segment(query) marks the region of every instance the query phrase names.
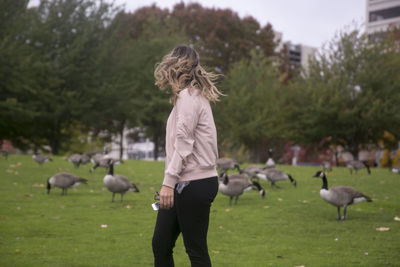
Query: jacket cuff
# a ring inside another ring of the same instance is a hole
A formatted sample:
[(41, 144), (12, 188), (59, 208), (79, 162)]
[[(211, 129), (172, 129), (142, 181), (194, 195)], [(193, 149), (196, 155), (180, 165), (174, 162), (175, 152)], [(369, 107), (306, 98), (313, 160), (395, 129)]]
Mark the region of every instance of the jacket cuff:
[(167, 174), (165, 174), (164, 181), (163, 180), (163, 185), (167, 186), (171, 188), (175, 188), (175, 186), (178, 182), (178, 178), (176, 176), (172, 176)]

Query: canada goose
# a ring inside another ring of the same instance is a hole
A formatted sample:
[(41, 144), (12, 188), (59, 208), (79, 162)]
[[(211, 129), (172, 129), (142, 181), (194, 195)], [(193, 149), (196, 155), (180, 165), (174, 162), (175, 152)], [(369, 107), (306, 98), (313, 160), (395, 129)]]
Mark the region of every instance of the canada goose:
[(34, 160), (40, 165), (41, 165), (46, 162), (52, 161), (52, 159), (51, 158), (41, 154), (36, 153), (32, 156), (33, 160)]
[(351, 175), (353, 170), (355, 170), (356, 174), (358, 170), (365, 168), (367, 168), (368, 174), (371, 174), (370, 168), (365, 161), (360, 161), (354, 160), (347, 162), (347, 168), (349, 168)]
[(289, 174), (284, 173), (283, 171), (275, 168), (268, 168), (261, 170), (256, 176), (266, 181), (272, 182), (271, 183), (271, 187), (273, 186), (279, 188), (281, 188), (274, 183), (276, 182), (289, 179), (293, 186), (297, 187), (297, 183), (295, 179)]
[(125, 177), (121, 175), (115, 174), (114, 173), (114, 165), (112, 162), (109, 166), (109, 170), (108, 174), (104, 177), (103, 181), (106, 188), (111, 192), (112, 192), (112, 202), (114, 202), (114, 197), (116, 193), (120, 193), (121, 195), (121, 203), (123, 200), (123, 195), (127, 192), (139, 192), (139, 190), (136, 186), (135, 184), (134, 184)]
[(87, 183), (87, 180), (83, 178), (77, 177), (71, 174), (67, 173), (58, 173), (48, 179), (47, 182), (47, 192), (49, 195), (51, 188), (51, 186), (62, 188), (62, 195), (66, 195), (67, 191), (68, 188), (75, 187), (82, 183)]
[(275, 162), (270, 156), (266, 162), (266, 168), (275, 168)]
[(101, 154), (94, 154), (96, 155), (92, 156), (91, 161), (94, 165), (91, 167), (90, 172), (92, 172), (98, 167), (110, 168), (108, 167), (112, 164), (120, 163), (119, 162), (119, 160), (116, 160), (112, 158), (107, 155)]
[(257, 174), (261, 171), (265, 169), (265, 168), (262, 167), (257, 165), (252, 165), (240, 170), (242, 174), (244, 173), (250, 178), (257, 178), (258, 180)]
[(239, 174), (234, 174), (229, 176), (225, 173), (220, 174), (219, 192), (230, 197), (229, 205), (232, 205), (232, 200), (235, 196), (235, 204), (237, 204), (238, 199), (240, 195), (242, 195), (246, 191), (252, 190), (253, 186), (257, 187), (258, 191), (262, 198), (265, 198), (265, 191), (260, 185), (260, 184), (254, 181), (252, 182), (244, 176)]
[(330, 162), (329, 161), (325, 161), (321, 163), (321, 167), (323, 172), (327, 171), (328, 172), (332, 172), (332, 167)]
[(72, 163), (75, 167), (76, 168), (78, 168), (80, 166), (81, 162), (81, 155), (79, 154), (73, 154), (69, 156), (67, 160)]
[[(327, 202), (337, 207), (338, 215), (338, 220), (346, 220), (346, 212), (347, 206), (358, 203), (363, 201), (372, 202), (371, 198), (370, 198), (350, 187), (346, 186), (339, 186), (333, 187), (329, 189), (328, 188), (327, 178), (324, 172), (319, 171), (312, 177), (322, 178), (323, 184), (320, 193), (321, 198)], [(342, 206), (344, 207), (343, 216), (341, 218), (340, 209)]]
[(216, 160), (217, 168), (222, 172), (220, 173), (224, 173), (228, 170), (233, 169), (237, 169), (240, 174), (241, 170), (240, 167), (237, 161), (233, 159), (229, 158), (220, 158)]
[(400, 164), (399, 166), (394, 167), (390, 170), (394, 173), (399, 173), (400, 175)]

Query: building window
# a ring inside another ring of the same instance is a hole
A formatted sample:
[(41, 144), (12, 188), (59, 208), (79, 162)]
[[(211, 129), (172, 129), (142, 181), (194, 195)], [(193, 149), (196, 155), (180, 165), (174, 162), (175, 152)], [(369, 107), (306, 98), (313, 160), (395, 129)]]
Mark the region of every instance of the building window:
[(396, 6), (398, 7), (394, 7), (386, 9), (373, 11), (369, 13), (369, 22), (372, 22), (384, 20), (397, 17), (400, 17), (400, 6)]

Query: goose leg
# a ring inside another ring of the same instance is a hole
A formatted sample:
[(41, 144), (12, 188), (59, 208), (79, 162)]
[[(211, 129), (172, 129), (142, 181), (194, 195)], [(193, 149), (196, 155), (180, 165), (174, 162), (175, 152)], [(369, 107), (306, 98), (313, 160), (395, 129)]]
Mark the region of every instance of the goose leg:
[(112, 202), (114, 202), (114, 199), (115, 193), (112, 193)]
[(121, 193), (121, 199), (120, 201), (122, 204), (123, 200), (123, 195), (125, 194)]
[(340, 207), (337, 207), (338, 216), (337, 220), (341, 220)]
[(230, 196), (229, 206), (230, 205), (231, 207), (232, 203), (233, 196)]
[(346, 220), (347, 206), (348, 205), (344, 205), (344, 208), (342, 220)]
[(236, 206), (239, 196), (236, 196), (235, 200), (235, 204)]
[(278, 189), (280, 189), (282, 188), (274, 183), (276, 182), (272, 182), (271, 184), (271, 188), (272, 186)]

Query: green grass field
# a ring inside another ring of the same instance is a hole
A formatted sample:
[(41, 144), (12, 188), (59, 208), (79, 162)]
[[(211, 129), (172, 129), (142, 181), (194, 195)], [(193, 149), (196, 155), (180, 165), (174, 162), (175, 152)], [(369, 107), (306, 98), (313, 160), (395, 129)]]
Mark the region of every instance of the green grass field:
[[(118, 194), (115, 202), (111, 204), (111, 193), (103, 188), (103, 180), (106, 170), (100, 167), (93, 173), (89, 173), (90, 164), (76, 169), (62, 157), (53, 157), (53, 161), (40, 166), (28, 156), (10, 155), (8, 160), (0, 157), (0, 266), (152, 266), (153, 259), (151, 241), (156, 214), (151, 208), (154, 192), (159, 189), (163, 174), (164, 162), (127, 161), (115, 167), (115, 172), (127, 176), (139, 187), (141, 193), (127, 193), (122, 204)], [(347, 221), (336, 221), (336, 208), (324, 202), (319, 195), (322, 180), (311, 177), (319, 167), (304, 167), (278, 166), (294, 176), (298, 183), (297, 189), (287, 181), (280, 182), (281, 189), (273, 189), (265, 182), (261, 183), (267, 190), (266, 198), (262, 200), (256, 191), (247, 192), (241, 196), (237, 205), (228, 206), (228, 197), (219, 194), (212, 205), (209, 234), (209, 249), (214, 267), (302, 266), (400, 266), (400, 222), (394, 218), (400, 216), (400, 175), (391, 173), (386, 169), (372, 169), (371, 176), (363, 169), (356, 176), (344, 168), (335, 168), (333, 173), (328, 175), (329, 186), (350, 185), (374, 199), (372, 203), (365, 202), (349, 207)], [(47, 178), (61, 171), (66, 171), (88, 179), (89, 183), (68, 191), (68, 196), (61, 196), (61, 189), (54, 189), (49, 196), (45, 188)], [(181, 267), (190, 265), (180, 236), (174, 251), (176, 267)], [(377, 231), (378, 227), (388, 227), (389, 231)]]

